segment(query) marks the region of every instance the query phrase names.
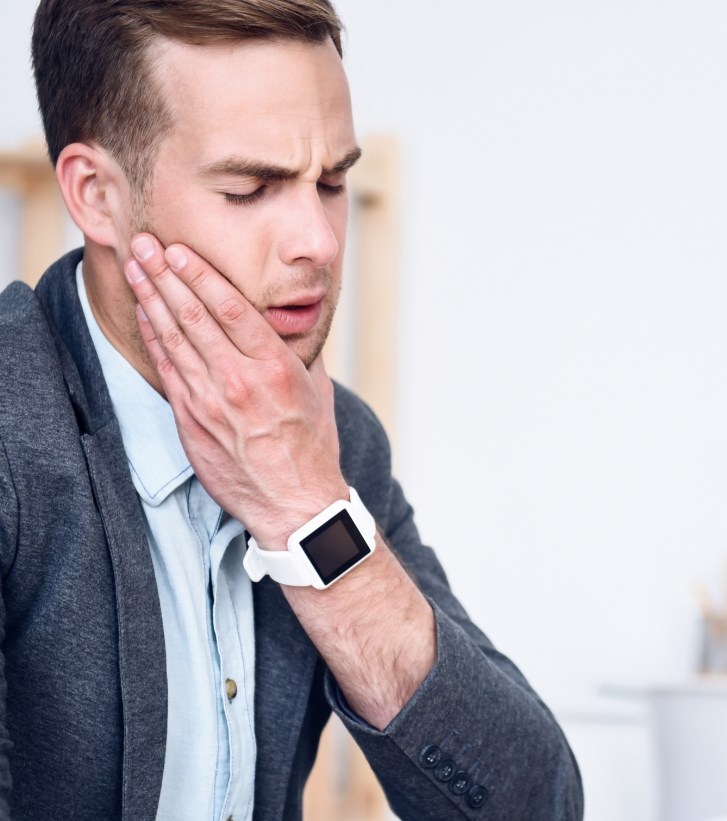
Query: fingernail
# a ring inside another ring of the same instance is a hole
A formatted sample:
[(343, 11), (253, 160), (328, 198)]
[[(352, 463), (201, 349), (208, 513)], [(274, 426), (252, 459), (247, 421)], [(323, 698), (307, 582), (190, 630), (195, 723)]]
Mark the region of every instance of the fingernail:
[(127, 280), (131, 283), (136, 283), (140, 282), (146, 278), (146, 276), (140, 265), (134, 260), (132, 260), (127, 263), (124, 270)]
[(180, 270), (187, 264), (187, 256), (179, 247), (171, 246), (165, 250), (165, 258), (170, 267), (175, 271)]
[(139, 236), (132, 241), (132, 250), (137, 259), (144, 261), (148, 260), (153, 256), (155, 249), (154, 244), (150, 238), (145, 236)]
[(136, 312), (137, 316), (141, 321), (148, 322), (148, 318), (140, 304), (136, 304)]

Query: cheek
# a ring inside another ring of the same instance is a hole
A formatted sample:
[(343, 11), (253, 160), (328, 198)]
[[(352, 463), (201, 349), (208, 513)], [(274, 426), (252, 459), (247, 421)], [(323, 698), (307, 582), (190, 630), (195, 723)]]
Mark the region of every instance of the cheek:
[(330, 206), (326, 208), (326, 214), (330, 227), (338, 242), (339, 250), (337, 259), (339, 263), (343, 256), (345, 248), (347, 233), (349, 213), (349, 200), (348, 196), (343, 196), (332, 201)]
[(180, 242), (187, 245), (223, 274), (232, 278), (238, 271), (259, 268), (264, 258), (262, 247), (266, 229), (264, 225), (257, 225), (252, 213), (244, 213), (243, 209), (234, 207), (215, 196), (191, 195), (176, 191), (165, 198), (162, 191), (157, 191), (153, 208), (148, 212), (147, 229), (156, 235), (164, 245)]

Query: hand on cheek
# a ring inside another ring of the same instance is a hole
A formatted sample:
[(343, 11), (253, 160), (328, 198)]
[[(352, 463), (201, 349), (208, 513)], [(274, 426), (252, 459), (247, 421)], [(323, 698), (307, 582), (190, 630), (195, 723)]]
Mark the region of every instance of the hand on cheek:
[(125, 275), (138, 301), (137, 315), (141, 336), (173, 410), (183, 446), (201, 483), (224, 509), (244, 523), (263, 548), (284, 548), (289, 534), (337, 498), (347, 498), (347, 486), (340, 472), (338, 440), (333, 409), (333, 390), (320, 356), (308, 370), (241, 293), (222, 275), (185, 245), (175, 244), (166, 249), (150, 234), (141, 234), (132, 241), (133, 258), (126, 262)]

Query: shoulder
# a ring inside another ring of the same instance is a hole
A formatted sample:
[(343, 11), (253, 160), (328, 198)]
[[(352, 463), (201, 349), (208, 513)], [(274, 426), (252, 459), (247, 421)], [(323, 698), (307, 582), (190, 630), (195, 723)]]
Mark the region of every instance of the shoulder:
[(334, 381), (335, 413), (343, 459), (344, 452), (347, 459), (358, 458), (365, 454), (370, 458), (377, 454), (384, 458), (388, 464), (390, 460), (390, 448), (388, 438), (380, 421), (372, 409), (359, 397), (354, 392)]
[[(60, 377), (58, 353), (48, 321), (35, 292), (24, 283), (14, 282), (0, 294), (0, 379), (4, 388), (0, 406), (13, 404), (40, 391), (47, 395)], [(54, 380), (50, 374), (56, 375)]]
[(55, 336), (36, 293), (22, 283), (14, 283), (0, 295), (0, 386), (0, 438), (4, 443), (9, 464), (16, 469), (22, 465), (29, 471), (34, 469), (39, 471), (53, 461), (68, 443), (68, 436), (78, 439), (78, 428)]
[(344, 439), (351, 437), (357, 438), (364, 433), (368, 436), (381, 438), (383, 444), (388, 442), (384, 429), (375, 413), (368, 404), (350, 389), (334, 381), (334, 394), (336, 419), (340, 437)]
[(391, 471), (391, 453), (389, 441), (383, 426), (374, 412), (364, 401), (348, 388), (334, 382), (335, 410), (339, 437), (341, 469), (348, 484), (354, 486), (366, 504), (379, 521), (386, 516), (389, 504), (392, 480)]
[(0, 293), (0, 339), (3, 343), (0, 347), (0, 358), (6, 361), (13, 358), (28, 359), (36, 348), (44, 348), (52, 344), (52, 337), (45, 314), (35, 291), (24, 283), (17, 281), (12, 283)]
[(5, 333), (11, 328), (20, 324), (39, 309), (37, 297), (32, 289), (24, 283), (16, 281), (0, 292), (0, 333)]

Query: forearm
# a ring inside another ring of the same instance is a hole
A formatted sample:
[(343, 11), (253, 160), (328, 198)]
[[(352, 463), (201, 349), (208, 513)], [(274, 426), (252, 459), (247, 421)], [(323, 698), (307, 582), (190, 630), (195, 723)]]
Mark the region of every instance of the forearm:
[[(582, 793), (578, 769), (557, 723), (509, 660), (500, 654), (475, 628), (458, 624), (436, 604), (434, 610), (437, 628), (437, 661), (422, 685), (382, 734), (353, 720), (339, 708), (332, 681), (327, 682), (328, 700), (366, 755), (381, 782), (398, 817), (405, 821), (438, 821), (443, 818), (504, 819), (511, 821), (580, 821), (582, 817)], [(454, 776), (447, 777), (438, 764), (451, 763), (456, 773), (466, 773), (464, 792), (453, 792)], [(434, 747), (435, 758), (428, 762), (422, 753)]]
[(319, 651), (352, 709), (363, 719), (378, 729), (384, 729), (409, 700), (432, 668), (436, 655), (434, 617), (430, 605), (379, 535), (373, 556), (329, 589), (283, 587), (283, 592), (301, 624)]

